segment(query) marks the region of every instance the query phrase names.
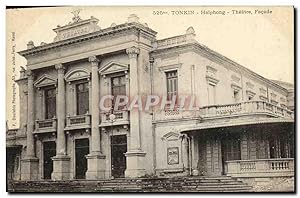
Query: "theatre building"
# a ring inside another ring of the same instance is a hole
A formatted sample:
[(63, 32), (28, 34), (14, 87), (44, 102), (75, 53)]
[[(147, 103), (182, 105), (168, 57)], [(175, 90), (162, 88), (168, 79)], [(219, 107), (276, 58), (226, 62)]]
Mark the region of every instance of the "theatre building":
[[(82, 19), (76, 16), (66, 25), (53, 28), (56, 36), (52, 42), (35, 45), (33, 41), (29, 41), (25, 50), (17, 52), (27, 60), (27, 65), (22, 67), (18, 81), (20, 100), (20, 125), (18, 130), (7, 130), (6, 146), (7, 150), (7, 171), (9, 179), (20, 180), (54, 180), (127, 178), (158, 176), (170, 177), (179, 176), (204, 176), (261, 177), (294, 176), (294, 89), (292, 84), (267, 79), (196, 41), (194, 27), (183, 27), (183, 34), (159, 40), (155, 37), (157, 33), (133, 14), (122, 24), (112, 23), (110, 27), (101, 27), (97, 18)], [(172, 96), (190, 95), (195, 97), (193, 110), (187, 109), (153, 108), (149, 111), (122, 108), (103, 111), (99, 108), (101, 98), (107, 95), (125, 95), (131, 98), (138, 95)]]

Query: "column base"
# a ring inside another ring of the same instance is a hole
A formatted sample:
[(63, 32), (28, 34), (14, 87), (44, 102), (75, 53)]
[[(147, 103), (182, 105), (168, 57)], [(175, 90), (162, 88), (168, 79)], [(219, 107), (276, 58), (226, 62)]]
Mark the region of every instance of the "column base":
[(39, 166), (39, 159), (34, 157), (28, 157), (26, 158), (21, 160), (21, 180), (39, 180), (39, 172), (38, 174)]
[(106, 159), (105, 155), (104, 155), (100, 153), (94, 154), (93, 153), (86, 156), (87, 159), (88, 169), (86, 173), (86, 179), (94, 180), (99, 179), (104, 179), (105, 177), (105, 173), (106, 163), (105, 159)]
[(70, 165), (70, 157), (66, 155), (59, 155), (52, 157), (53, 163), (53, 171), (51, 175), (51, 179), (54, 180), (68, 180), (71, 178)]
[(127, 168), (125, 172), (125, 177), (134, 178), (141, 177), (145, 175), (146, 173), (146, 171), (144, 167), (144, 161), (146, 153), (140, 150), (136, 150), (138, 151), (127, 151), (129, 152), (125, 153), (126, 159), (127, 165), (126, 163)]

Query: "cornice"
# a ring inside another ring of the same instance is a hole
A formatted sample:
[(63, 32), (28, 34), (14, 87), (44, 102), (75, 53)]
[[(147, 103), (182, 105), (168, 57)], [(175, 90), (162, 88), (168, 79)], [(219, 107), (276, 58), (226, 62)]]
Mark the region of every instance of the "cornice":
[(157, 32), (139, 23), (133, 22), (129, 23), (126, 23), (118, 25), (114, 27), (112, 27), (106, 28), (101, 30), (86, 34), (71, 38), (39, 46), (37, 46), (33, 48), (17, 52), (21, 55), (25, 57), (29, 55), (31, 55), (44, 51), (59, 47), (76, 43), (83, 41), (89, 40), (100, 37), (105, 35), (109, 35), (120, 32), (128, 30), (139, 30), (143, 32), (143, 34), (154, 37), (156, 36)]

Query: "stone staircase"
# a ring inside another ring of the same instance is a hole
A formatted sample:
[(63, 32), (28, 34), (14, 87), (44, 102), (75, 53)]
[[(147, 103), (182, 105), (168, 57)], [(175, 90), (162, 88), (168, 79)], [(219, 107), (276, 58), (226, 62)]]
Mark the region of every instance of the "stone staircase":
[(248, 192), (252, 191), (252, 187), (242, 182), (230, 177), (223, 176), (221, 177), (187, 177), (165, 178), (151, 178), (129, 179), (93, 180), (80, 180), (58, 181), (14, 181), (8, 183), (7, 191), (10, 192)]
[(148, 179), (143, 179), (143, 191), (146, 192), (248, 192), (252, 191), (252, 187), (246, 184), (241, 181), (234, 179), (230, 177), (223, 176), (221, 177), (186, 177), (170, 178)]

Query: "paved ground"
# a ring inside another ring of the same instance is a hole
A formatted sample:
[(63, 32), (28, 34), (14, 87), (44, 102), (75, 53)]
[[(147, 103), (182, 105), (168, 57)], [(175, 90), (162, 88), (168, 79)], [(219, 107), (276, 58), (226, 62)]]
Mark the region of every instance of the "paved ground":
[(253, 189), (256, 192), (294, 192), (294, 179), (292, 178), (288, 178), (286, 179), (276, 180), (276, 179), (272, 182), (264, 185), (258, 186), (254, 186)]

